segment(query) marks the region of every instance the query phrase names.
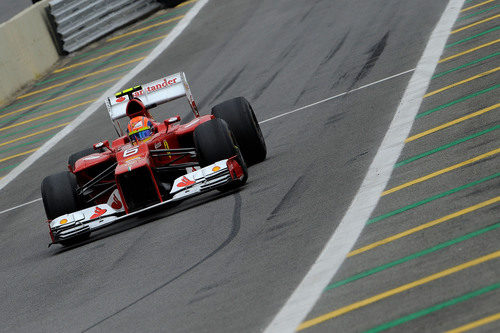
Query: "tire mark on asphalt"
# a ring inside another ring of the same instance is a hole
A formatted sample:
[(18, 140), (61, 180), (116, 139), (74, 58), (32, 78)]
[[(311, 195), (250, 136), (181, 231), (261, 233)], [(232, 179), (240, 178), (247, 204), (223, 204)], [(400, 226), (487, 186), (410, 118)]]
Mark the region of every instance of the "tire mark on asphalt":
[(219, 91), (216, 96), (211, 99), (212, 103), (216, 100), (224, 93), (235, 83), (237, 82), (242, 73), (246, 70), (246, 66), (245, 66), (240, 70), (229, 80), (227, 82)]
[(387, 33), (381, 38), (379, 42), (374, 45), (369, 51), (371, 54), (367, 62), (363, 66), (359, 73), (355, 77), (353, 82), (349, 88), (349, 90), (353, 88), (356, 83), (368, 75), (375, 65), (380, 56), (383, 52), (387, 44), (387, 40), (389, 36), (389, 32), (385, 32)]
[[(281, 212), (287, 211), (294, 206), (293, 200), (300, 198), (300, 194), (302, 190), (302, 186), (304, 182), (304, 175), (299, 177), (285, 194), (267, 218), (265, 222), (274, 223), (272, 222), (275, 218), (279, 217)], [(286, 228), (294, 224), (300, 220), (295, 217), (287, 217), (279, 221), (280, 222), (276, 224), (272, 224), (260, 230), (257, 234), (264, 235), (265, 239), (269, 241), (281, 235), (286, 232)]]
[(230, 244), (234, 238), (238, 235), (241, 225), (241, 211), (242, 201), (240, 193), (236, 192), (234, 195), (235, 202), (233, 211), (231, 232), (228, 236), (217, 248), (202, 259), (184, 271), (172, 278), (146, 294), (125, 306), (85, 329), (81, 332), (87, 332), (113, 317), (132, 307), (141, 301), (154, 294), (183, 276), (192, 271)]
[(299, 188), (303, 182), (304, 176), (304, 174), (297, 179), (291, 187), (282, 198), (275, 208), (273, 210), (266, 220), (269, 221), (275, 218), (280, 212), (280, 211), (287, 210), (288, 203), (292, 200), (297, 193)]
[[(214, 87), (209, 93), (202, 98), (200, 98), (198, 104), (200, 109), (207, 106), (211, 104), (218, 98), (238, 80), (242, 73), (246, 70), (246, 65), (234, 75), (228, 80), (224, 78), (217, 84)], [(194, 117), (192, 115), (182, 120), (190, 120)], [(224, 87), (222, 85), (225, 83)]]
[(229, 283), (231, 281), (228, 279), (223, 279), (223, 280), (208, 285), (197, 290), (194, 294), (195, 297), (191, 300), (190, 300), (188, 304), (190, 305), (196, 303), (213, 295), (216, 293), (216, 289), (220, 287)]
[(283, 63), (274, 73), (271, 77), (266, 80), (256, 91), (253, 96), (253, 100), (257, 100), (272, 83), (281, 72), (284, 67), (285, 67), (285, 63)]
[(332, 125), (342, 120), (346, 114), (346, 112), (345, 111), (333, 115), (329, 117), (325, 123), (324, 122), (324, 127)]
[(347, 32), (336, 46), (330, 52), (322, 61), (320, 64), (320, 67), (328, 63), (338, 52), (340, 50), (347, 39), (348, 35), (349, 35), (350, 31), (347, 31)]

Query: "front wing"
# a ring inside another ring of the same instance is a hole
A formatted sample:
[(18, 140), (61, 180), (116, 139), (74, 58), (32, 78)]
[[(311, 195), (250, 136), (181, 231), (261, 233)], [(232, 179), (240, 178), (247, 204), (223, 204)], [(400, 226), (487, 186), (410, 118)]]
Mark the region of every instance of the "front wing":
[(70, 240), (82, 236), (87, 235), (96, 230), (144, 212), (151, 209), (169, 204), (173, 202), (181, 201), (191, 197), (243, 179), (245, 171), (234, 157), (229, 159), (219, 161), (213, 164), (175, 179), (171, 192), (172, 198), (170, 199), (127, 214), (123, 209), (114, 209), (112, 204), (101, 204), (72, 213), (63, 215), (49, 222), (50, 233), (53, 244)]

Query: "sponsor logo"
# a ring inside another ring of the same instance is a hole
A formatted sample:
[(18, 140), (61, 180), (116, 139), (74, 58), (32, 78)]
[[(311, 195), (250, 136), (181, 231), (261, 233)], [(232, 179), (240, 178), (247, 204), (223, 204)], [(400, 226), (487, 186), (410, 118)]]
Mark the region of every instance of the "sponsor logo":
[(98, 159), (101, 157), (98, 155), (91, 155), (86, 157), (85, 156), (84, 160), (93, 160)]
[(116, 210), (117, 210), (121, 209), (123, 205), (122, 204), (121, 202), (116, 195), (115, 193), (113, 196), (113, 201), (111, 205), (112, 208)]
[(214, 166), (216, 167), (213, 167), (212, 171), (215, 172), (219, 171), (221, 168), (218, 166)]
[(61, 225), (63, 225), (67, 223), (69, 221), (66, 219), (62, 219), (60, 222)]
[(160, 81), (160, 83), (149, 86), (146, 87), (147, 92), (150, 93), (172, 85), (178, 83), (177, 80), (179, 78), (173, 78), (173, 79), (166, 80), (168, 79), (163, 79), (163, 81)]
[(180, 180), (182, 181), (177, 184), (177, 187), (184, 187), (194, 184), (195, 182), (189, 179), (185, 176)]
[(157, 144), (156, 142), (154, 146), (155, 148), (156, 149), (157, 149), (161, 147), (162, 146), (162, 142), (157, 142)]
[(107, 210), (105, 209), (99, 208), (101, 207), (96, 207), (94, 213), (91, 217), (90, 219), (94, 219), (99, 217), (103, 215), (103, 214), (107, 212)]
[[(161, 89), (166, 88), (172, 85), (179, 83), (177, 80), (180, 78), (176, 77), (174, 78), (168, 79), (164, 78), (163, 81), (159, 81), (159, 83), (154, 84), (150, 86), (146, 86), (143, 90), (136, 91), (132, 93), (133, 98), (134, 97), (138, 97), (142, 95), (143, 95), (145, 90), (149, 93), (154, 92)], [(116, 99), (116, 103), (121, 103), (125, 101), (127, 97), (123, 96), (120, 97)]]

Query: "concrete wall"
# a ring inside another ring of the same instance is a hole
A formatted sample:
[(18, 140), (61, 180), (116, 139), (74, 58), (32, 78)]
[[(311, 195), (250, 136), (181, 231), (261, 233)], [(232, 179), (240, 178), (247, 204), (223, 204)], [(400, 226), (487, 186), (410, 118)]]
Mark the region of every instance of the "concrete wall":
[(44, 0), (31, 6), (8, 21), (0, 24), (0, 106), (5, 104), (14, 98), (13, 94), (26, 85), (43, 75), (55, 64), (59, 57), (56, 47), (51, 36), (49, 25), (46, 18), (45, 8), (48, 4), (48, 0)]

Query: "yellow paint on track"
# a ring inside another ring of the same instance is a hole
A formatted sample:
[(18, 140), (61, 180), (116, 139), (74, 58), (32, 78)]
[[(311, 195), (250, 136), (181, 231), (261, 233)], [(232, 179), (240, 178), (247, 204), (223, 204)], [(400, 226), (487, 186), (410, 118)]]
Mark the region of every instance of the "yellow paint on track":
[(477, 111), (467, 115), (454, 120), (441, 125), (430, 129), (412, 136), (407, 138), (404, 143), (406, 143), (410, 142), (425, 136), (443, 129), (454, 125), (483, 114), (496, 109), (500, 106), (500, 102), (496, 104), (491, 106)]
[(165, 21), (164, 21), (151, 25), (138, 29), (113, 37), (110, 38), (106, 40), (108, 42), (116, 40), (125, 37), (138, 33), (166, 24), (182, 19), (185, 15), (181, 15)]
[(434, 95), (444, 91), (455, 87), (474, 80), (488, 75), (498, 71), (499, 69), (500, 71), (500, 67), (497, 67), (482, 73), (473, 76), (458, 82), (433, 91), (424, 95), (424, 98), (426, 98)]
[(442, 63), (453, 59), (458, 57), (475, 51), (489, 46), (497, 43), (500, 42), (500, 38), (496, 40), (492, 41), (478, 46), (459, 53), (449, 57), (441, 59), (438, 63)]
[(131, 50), (140, 46), (164, 39), (167, 35), (166, 34), (161, 36), (150, 39), (136, 44), (131, 45), (127, 47), (115, 50), (99, 56), (74, 64), (56, 70), (52, 73), (58, 73), (71, 69), (78, 67), (103, 59), (119, 53)]
[(496, 14), (498, 15), (493, 16), (477, 22), (473, 23), (461, 28), (451, 31), (450, 35), (470, 28), (478, 25), (495, 19), (499, 17), (500, 17), (500, 14)]
[(412, 282), (365, 299), (320, 316), (304, 322), (296, 329), (299, 331), (314, 326), (347, 313), (369, 305), (389, 297), (417, 287), (450, 275), (461, 271), (498, 258), (500, 257), (500, 251), (497, 251), (475, 259), (428, 276)]
[(190, 1), (186, 1), (176, 6), (175, 5), (175, 9), (177, 9), (188, 5), (194, 3), (198, 1), (199, 0), (188, 0)]
[(460, 333), (468, 331), (495, 321), (500, 320), (500, 312), (495, 314), (481, 319), (470, 323), (451, 330), (444, 332), (447, 333)]
[(93, 85), (88, 87), (73, 91), (73, 92), (48, 100), (41, 102), (28, 106), (22, 108), (2, 115), (0, 115), (0, 119), (1, 118), (20, 112), (42, 105), (62, 99), (82, 92), (110, 83), (117, 80), (121, 78), (122, 76), (118, 77), (116, 77), (112, 79), (104, 81), (98, 84)]
[(496, 1), (497, 0), (489, 0), (485, 1), (481, 3), (471, 6), (461, 10), (461, 12), (465, 12), (472, 9), (476, 8), (489, 3)]
[(16, 127), (41, 119), (45, 118), (71, 110), (96, 101), (96, 99), (92, 100), (91, 100), (80, 103), (60, 110), (46, 114), (37, 117), (8, 126), (1, 128), (0, 127), (0, 132), (12, 128)]
[(0, 162), (3, 162), (17, 157), (29, 154), (33, 152), (34, 152), (39, 149), (39, 147), (28, 151), (27, 151), (17, 154), (9, 156), (5, 158), (0, 159)]
[(17, 142), (18, 141), (41, 134), (45, 133), (58, 128), (68, 125), (71, 122), (68, 122), (55, 126), (27, 135), (21, 137), (2, 143), (0, 143), (0, 146), (2, 146)]
[(382, 192), (381, 196), (385, 196), (385, 195), (393, 193), (402, 189), (425, 181), (435, 177), (467, 165), (497, 154), (500, 153), (500, 148), (496, 148), (498, 149), (493, 150), (470, 159), (435, 172), (403, 184), (392, 188), (383, 192)]
[(121, 64), (93, 72), (83, 75), (79, 77), (56, 84), (43, 89), (37, 90), (20, 96), (15, 99), (21, 99), (46, 91), (65, 85), (69, 83), (73, 82), (89, 77), (93, 76), (113, 70), (133, 63), (136, 62), (143, 60), (146, 57), (139, 57)]
[(493, 198), (475, 205), (469, 207), (445, 216), (429, 222), (423, 224), (416, 227), (394, 235), (352, 251), (346, 257), (351, 257), (373, 249), (380, 246), (394, 241), (405, 237), (415, 233), (450, 220), (463, 215), (470, 213), (482, 208), (496, 203), (500, 201), (500, 196), (498, 196)]

